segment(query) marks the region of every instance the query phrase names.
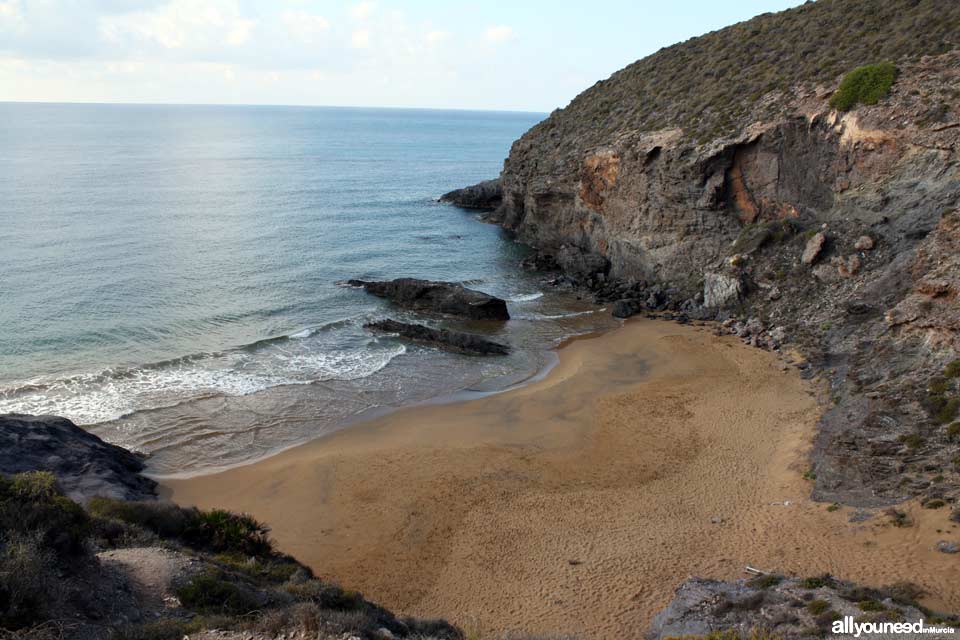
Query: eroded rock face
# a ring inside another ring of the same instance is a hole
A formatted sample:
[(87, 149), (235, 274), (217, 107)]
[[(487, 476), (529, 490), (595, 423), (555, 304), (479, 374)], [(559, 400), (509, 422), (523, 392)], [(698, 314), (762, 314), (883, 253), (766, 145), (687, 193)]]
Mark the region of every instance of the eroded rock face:
[(451, 191), (441, 196), (440, 201), (449, 203), (460, 207), (469, 209), (492, 210), (497, 208), (502, 202), (502, 192), (499, 179), (494, 179), (481, 182), (475, 185)]
[(510, 318), (505, 300), (454, 283), (407, 278), (400, 278), (389, 281), (371, 281), (351, 280), (347, 283), (352, 286), (363, 287), (368, 293), (388, 299), (394, 303), (407, 308), (431, 311), (477, 320), (506, 320)]
[(417, 324), (403, 323), (390, 319), (367, 324), (365, 328), (399, 335), (404, 338), (448, 350), (469, 355), (507, 355), (510, 350), (508, 346), (489, 340), (473, 334), (442, 329), (435, 329)]
[(96, 496), (104, 496), (126, 500), (154, 499), (156, 483), (140, 474), (144, 467), (142, 458), (125, 449), (109, 444), (62, 417), (7, 414), (0, 416), (0, 473), (9, 475), (29, 471), (49, 471), (56, 476), (65, 494), (80, 503)]

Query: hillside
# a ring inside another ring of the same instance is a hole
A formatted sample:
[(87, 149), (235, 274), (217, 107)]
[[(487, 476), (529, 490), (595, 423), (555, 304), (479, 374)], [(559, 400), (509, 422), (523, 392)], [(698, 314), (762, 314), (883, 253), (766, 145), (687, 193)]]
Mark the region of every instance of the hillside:
[(772, 96), (773, 91), (788, 94), (797, 83), (832, 85), (845, 73), (859, 66), (886, 60), (918, 61), (921, 56), (942, 54), (960, 46), (960, 5), (949, 0), (822, 0), (777, 13), (770, 13), (657, 51), (592, 86), (523, 137), (523, 143), (553, 146), (559, 151), (572, 151), (610, 142), (622, 134), (680, 128), (690, 138), (703, 142), (731, 133), (739, 124), (770, 117), (780, 111), (782, 96)]
[(960, 386), (954, 363), (960, 355), (960, 261), (960, 170), (960, 4), (945, 0), (825, 0), (775, 14), (768, 14), (662, 50), (597, 83), (516, 141), (500, 175), (500, 192), (490, 187), (448, 193), (446, 200), (496, 208), (489, 216), (540, 252), (527, 266), (563, 269), (567, 280), (590, 289), (621, 318), (640, 312), (667, 311), (680, 319), (723, 320), (722, 328), (755, 345), (799, 353), (796, 363), (808, 377), (817, 377), (827, 402), (809, 471), (816, 498), (862, 506), (884, 505), (914, 497), (934, 505), (954, 502), (960, 493)]

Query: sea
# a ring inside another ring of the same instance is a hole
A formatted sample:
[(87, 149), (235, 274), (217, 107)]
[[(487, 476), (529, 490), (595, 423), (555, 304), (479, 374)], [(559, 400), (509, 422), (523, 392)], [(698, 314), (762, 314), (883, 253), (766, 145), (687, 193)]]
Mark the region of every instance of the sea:
[[(353, 108), (0, 103), (0, 412), (62, 415), (111, 442), (148, 454), (148, 472), (159, 477), (199, 474), (243, 464), (407, 405), (492, 394), (541, 376), (556, 359), (555, 347), (568, 337), (606, 328), (613, 322), (603, 309), (518, 266), (530, 250), (474, 213), (437, 202), (443, 192), (497, 176), (512, 142), (545, 116), (537, 113)], [(350, 278), (385, 279), (415, 277), (458, 282), (507, 299), (512, 319), (504, 323), (472, 323), (406, 311), (343, 283)], [(367, 331), (363, 324), (386, 317), (481, 333), (513, 347), (507, 357), (469, 357)]]

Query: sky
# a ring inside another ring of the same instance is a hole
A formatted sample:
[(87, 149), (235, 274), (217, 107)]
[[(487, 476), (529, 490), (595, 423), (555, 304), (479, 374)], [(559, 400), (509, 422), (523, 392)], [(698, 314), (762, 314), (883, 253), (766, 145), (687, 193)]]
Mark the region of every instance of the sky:
[(266, 104), (483, 109), (547, 112), (566, 105), (575, 95), (622, 67), (660, 48), (761, 14), (798, 5), (800, 0), (575, 0), (447, 0), (367, 0), (347, 2), (320, 0), (0, 0), (0, 101), (176, 103), (183, 104)]

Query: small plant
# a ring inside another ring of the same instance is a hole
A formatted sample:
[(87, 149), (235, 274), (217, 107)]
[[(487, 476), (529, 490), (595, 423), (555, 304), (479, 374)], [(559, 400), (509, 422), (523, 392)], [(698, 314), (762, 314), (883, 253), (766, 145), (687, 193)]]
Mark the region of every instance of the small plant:
[(858, 603), (860, 610), (865, 612), (882, 611), (886, 610), (886, 607), (881, 603), (876, 600), (865, 600)]
[(779, 584), (783, 579), (783, 577), (775, 574), (767, 574), (752, 578), (747, 581), (747, 586), (756, 589), (766, 589), (771, 588)]
[(832, 584), (833, 580), (831, 576), (826, 574), (820, 576), (808, 577), (801, 581), (800, 586), (805, 589), (817, 589)]
[(844, 77), (838, 89), (830, 101), (831, 106), (841, 111), (847, 111), (858, 104), (873, 105), (886, 95), (896, 79), (897, 70), (893, 62), (882, 62), (877, 64), (867, 65), (854, 69)]
[(913, 433), (915, 434), (910, 434), (902, 435), (897, 439), (902, 443), (909, 449), (915, 450), (919, 448), (923, 445), (924, 441), (923, 437), (919, 434)]
[(922, 503), (922, 507), (929, 509), (938, 509), (944, 507), (947, 503), (941, 499), (936, 498), (934, 499), (927, 500)]
[(885, 514), (891, 519), (891, 524), (896, 527), (902, 528), (911, 526), (912, 522), (909, 517), (905, 512), (893, 508), (885, 510)]
[(946, 432), (948, 439), (953, 440), (957, 440), (960, 436), (960, 422), (954, 422), (947, 427)]
[(807, 603), (806, 608), (809, 613), (815, 616), (818, 616), (827, 611), (830, 607), (829, 602), (820, 599), (816, 599)]
[(834, 512), (840, 509), (840, 505), (838, 503), (834, 503), (830, 505), (825, 509), (829, 512)]
[(939, 411), (935, 414), (935, 421), (939, 424), (943, 424), (952, 421), (960, 411), (960, 398), (954, 397), (947, 400)]
[(960, 359), (956, 359), (947, 364), (944, 370), (943, 375), (948, 378), (953, 378), (960, 377)]
[(817, 475), (816, 474), (812, 468), (804, 472), (802, 477), (807, 480), (811, 481), (816, 480)]

